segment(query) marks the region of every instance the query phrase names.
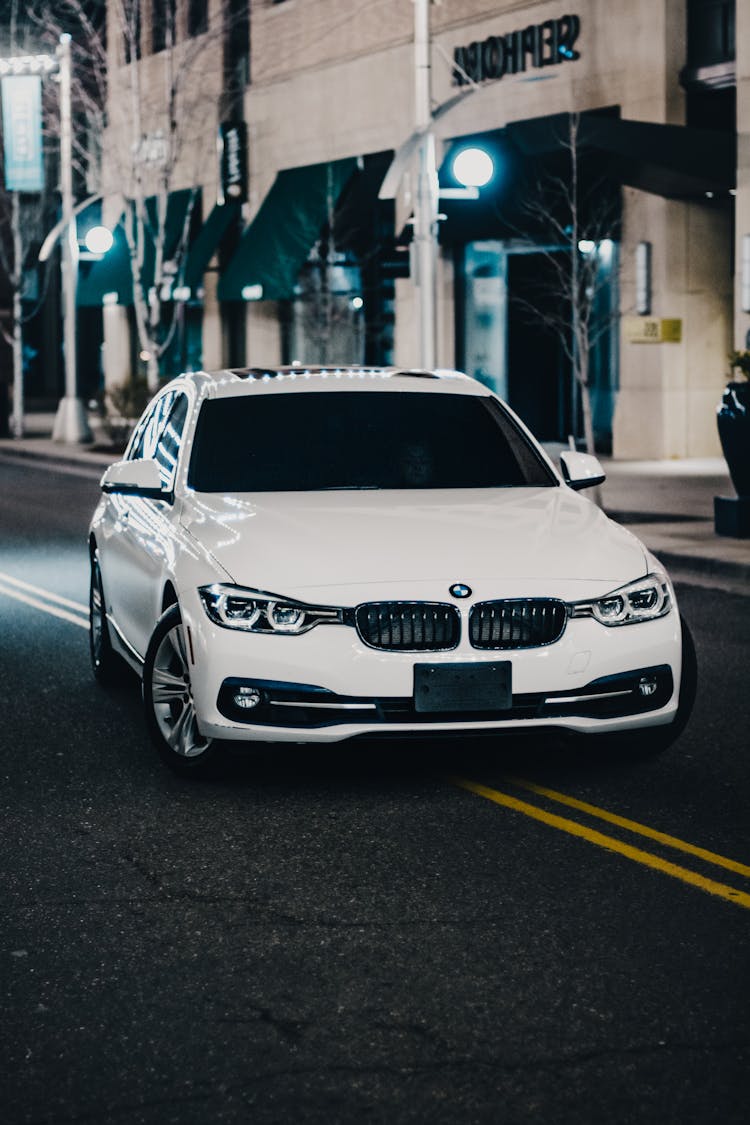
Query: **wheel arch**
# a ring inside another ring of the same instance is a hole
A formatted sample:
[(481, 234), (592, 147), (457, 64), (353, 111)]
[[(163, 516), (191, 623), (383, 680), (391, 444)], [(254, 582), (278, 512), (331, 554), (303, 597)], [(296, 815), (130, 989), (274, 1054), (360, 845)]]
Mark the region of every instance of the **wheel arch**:
[(179, 604), (178, 596), (175, 588), (171, 580), (167, 580), (164, 586), (161, 602), (161, 612), (162, 614), (173, 605)]

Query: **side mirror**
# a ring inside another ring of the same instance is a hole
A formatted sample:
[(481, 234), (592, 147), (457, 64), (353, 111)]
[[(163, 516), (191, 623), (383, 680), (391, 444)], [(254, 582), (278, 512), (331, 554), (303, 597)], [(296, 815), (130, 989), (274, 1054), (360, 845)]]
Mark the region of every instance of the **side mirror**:
[(606, 478), (606, 476), (598, 459), (591, 455), (574, 451), (565, 451), (560, 454), (560, 460), (563, 478), (568, 485), (576, 491), (602, 484)]
[(171, 500), (171, 493), (164, 489), (158, 462), (152, 459), (121, 461), (115, 463), (108, 468), (101, 479), (100, 486), (103, 492), (108, 493), (129, 494), (151, 499)]

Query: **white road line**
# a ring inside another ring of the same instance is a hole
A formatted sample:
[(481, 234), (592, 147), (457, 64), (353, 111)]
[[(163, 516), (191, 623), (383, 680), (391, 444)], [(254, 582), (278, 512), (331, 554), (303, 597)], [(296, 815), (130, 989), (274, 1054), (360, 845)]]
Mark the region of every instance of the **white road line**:
[(4, 572), (0, 571), (0, 582), (14, 586), (20, 587), (21, 589), (40, 596), (52, 602), (80, 612), (87, 616), (88, 614), (88, 606), (84, 603), (80, 603), (64, 597), (46, 589), (33, 585)]
[(0, 582), (0, 595), (4, 595), (57, 617), (88, 630), (88, 621), (62, 608), (51, 604), (47, 604), (16, 589), (4, 586)]

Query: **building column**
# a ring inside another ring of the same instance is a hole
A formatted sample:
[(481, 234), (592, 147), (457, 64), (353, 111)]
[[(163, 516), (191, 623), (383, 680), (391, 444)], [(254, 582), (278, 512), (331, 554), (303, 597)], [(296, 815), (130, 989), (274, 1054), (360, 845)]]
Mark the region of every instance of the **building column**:
[[(278, 302), (262, 300), (247, 302), (246, 327), (246, 364), (250, 366), (262, 366), (275, 367), (281, 363), (281, 326)], [(300, 362), (305, 363), (305, 356), (296, 357)]]
[(125, 383), (131, 378), (131, 343), (130, 328), (127, 308), (118, 304), (104, 304), (103, 309), (103, 361), (105, 390), (109, 390)]
[(635, 317), (636, 302), (635, 256), (639, 241), (651, 242), (652, 317), (681, 320), (681, 342), (637, 343), (628, 339), (628, 323), (624, 323), (620, 347), (620, 385), (613, 424), (613, 454), (620, 458), (671, 458), (717, 456), (720, 452), (715, 413), (728, 372), (727, 359), (732, 333), (731, 212), (717, 203), (673, 201), (627, 188), (624, 192), (623, 233), (621, 263), (621, 312), (625, 318)]
[(750, 4), (745, 0), (736, 5), (737, 85), (737, 174), (736, 213), (734, 346), (740, 351), (750, 347), (748, 336), (750, 329), (750, 312), (742, 308), (743, 303), (742, 286), (743, 253), (746, 237), (750, 238)]
[(223, 344), (220, 306), (217, 299), (218, 272), (206, 272), (203, 280), (204, 294), (202, 320), (202, 366), (204, 370), (211, 371), (220, 369), (223, 365)]

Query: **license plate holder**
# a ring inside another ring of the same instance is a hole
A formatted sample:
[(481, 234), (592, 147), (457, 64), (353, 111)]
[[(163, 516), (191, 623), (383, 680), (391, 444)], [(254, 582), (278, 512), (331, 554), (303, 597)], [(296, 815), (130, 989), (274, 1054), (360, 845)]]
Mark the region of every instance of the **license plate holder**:
[(507, 661), (445, 664), (414, 664), (414, 710), (419, 713), (496, 711), (509, 709), (512, 705), (512, 661)]

